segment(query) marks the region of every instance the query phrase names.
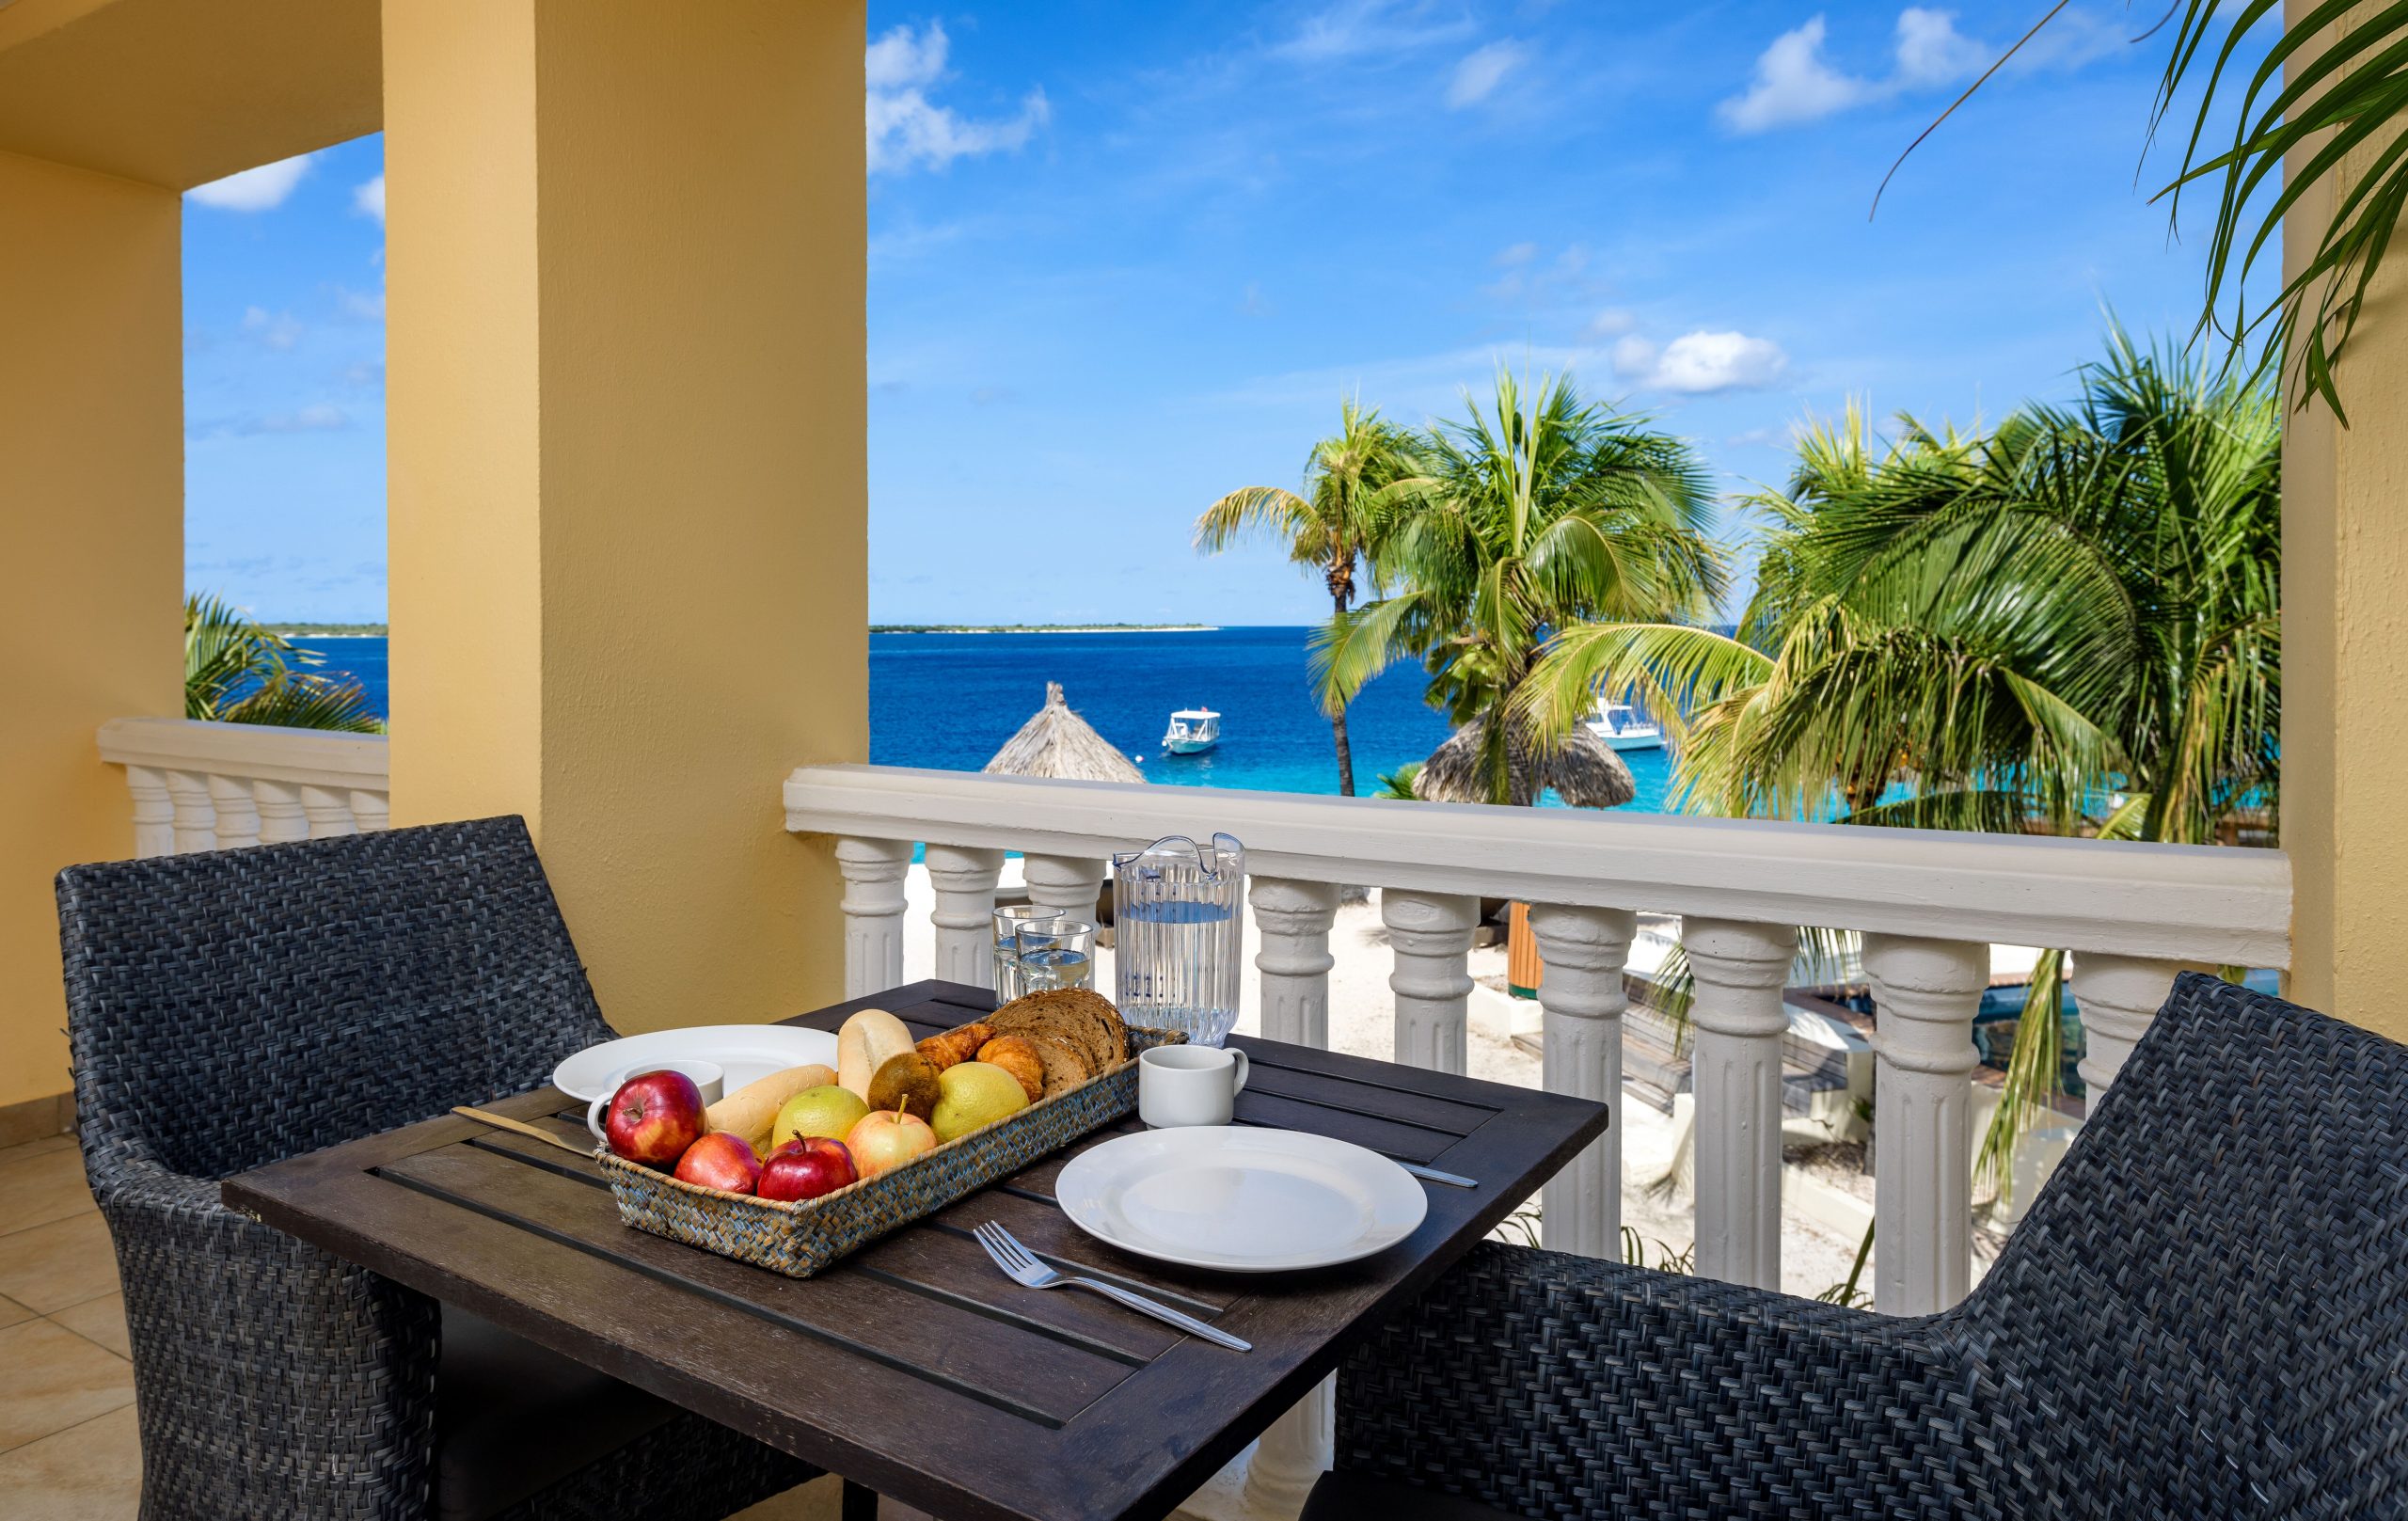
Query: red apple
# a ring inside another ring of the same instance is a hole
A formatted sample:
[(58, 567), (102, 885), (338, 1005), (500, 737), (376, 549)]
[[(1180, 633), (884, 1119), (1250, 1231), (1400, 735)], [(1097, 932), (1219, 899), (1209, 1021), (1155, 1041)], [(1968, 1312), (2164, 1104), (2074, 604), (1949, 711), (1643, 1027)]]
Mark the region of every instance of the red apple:
[(863, 1178), (876, 1177), (934, 1149), (937, 1140), (927, 1122), (906, 1111), (874, 1111), (856, 1123), (845, 1141)]
[(611, 1096), (605, 1121), (605, 1134), (613, 1152), (624, 1159), (649, 1165), (669, 1167), (705, 1133), (704, 1105), (699, 1087), (684, 1073), (670, 1069), (641, 1074), (626, 1081)]
[(858, 1176), (849, 1149), (841, 1142), (829, 1137), (812, 1136), (792, 1139), (765, 1164), (759, 1184), (760, 1197), (776, 1200), (813, 1199), (856, 1181)]
[(713, 1132), (698, 1137), (681, 1156), (673, 1174), (681, 1180), (738, 1194), (755, 1193), (764, 1168), (748, 1141), (732, 1132)]

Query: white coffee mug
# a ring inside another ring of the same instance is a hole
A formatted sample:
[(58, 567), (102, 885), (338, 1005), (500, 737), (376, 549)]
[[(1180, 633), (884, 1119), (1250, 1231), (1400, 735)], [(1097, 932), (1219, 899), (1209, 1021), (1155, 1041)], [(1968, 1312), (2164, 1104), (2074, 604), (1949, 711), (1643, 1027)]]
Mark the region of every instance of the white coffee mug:
[(589, 1104), (588, 1126), (596, 1140), (608, 1144), (608, 1138), (602, 1123), (602, 1114), (622, 1085), (635, 1077), (664, 1070), (683, 1072), (699, 1088), (705, 1107), (717, 1103), (723, 1094), (724, 1071), (719, 1064), (702, 1058), (635, 1064), (614, 1074), (608, 1082), (608, 1090)]
[(1241, 1050), (1178, 1043), (1148, 1049), (1139, 1057), (1139, 1116), (1147, 1125), (1159, 1128), (1228, 1125), (1232, 1119), (1234, 1096), (1246, 1085), (1248, 1060)]

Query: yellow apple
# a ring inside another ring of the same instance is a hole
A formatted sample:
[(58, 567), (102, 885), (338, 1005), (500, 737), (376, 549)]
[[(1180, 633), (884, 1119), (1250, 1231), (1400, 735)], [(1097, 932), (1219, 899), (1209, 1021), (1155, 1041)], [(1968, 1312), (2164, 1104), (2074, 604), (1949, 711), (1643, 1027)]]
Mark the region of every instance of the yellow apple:
[(879, 1111), (866, 1114), (844, 1138), (862, 1179), (871, 1179), (934, 1149), (937, 1142), (927, 1123), (905, 1111)]
[(870, 1111), (864, 1100), (842, 1085), (825, 1085), (801, 1090), (785, 1101), (779, 1109), (771, 1127), (769, 1150), (773, 1152), (797, 1136), (824, 1136), (840, 1140)]
[(937, 1077), (941, 1094), (931, 1116), (932, 1130), (939, 1145), (989, 1125), (1028, 1106), (1028, 1097), (1018, 1077), (1002, 1067), (981, 1061), (968, 1061), (950, 1067)]

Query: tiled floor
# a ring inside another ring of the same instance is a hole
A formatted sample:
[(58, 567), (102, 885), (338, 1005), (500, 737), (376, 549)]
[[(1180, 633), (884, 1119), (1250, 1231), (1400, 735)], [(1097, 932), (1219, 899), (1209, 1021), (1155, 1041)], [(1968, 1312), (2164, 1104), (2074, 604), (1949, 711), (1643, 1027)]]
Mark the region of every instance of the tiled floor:
[(139, 1452), (122, 1300), (107, 1234), (86, 1185), (82, 1159), (71, 1139), (61, 1135), (0, 1150), (0, 1514), (34, 1521), (119, 1521), (135, 1513), (139, 1482)]

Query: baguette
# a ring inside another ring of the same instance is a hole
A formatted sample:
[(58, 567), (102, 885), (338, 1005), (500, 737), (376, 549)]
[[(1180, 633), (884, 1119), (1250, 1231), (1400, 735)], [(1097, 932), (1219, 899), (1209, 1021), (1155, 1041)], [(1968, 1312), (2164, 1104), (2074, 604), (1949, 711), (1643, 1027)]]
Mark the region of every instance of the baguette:
[(766, 1154), (775, 1117), (786, 1100), (807, 1088), (833, 1084), (838, 1074), (824, 1064), (807, 1064), (770, 1073), (726, 1096), (705, 1111), (705, 1131), (723, 1131), (738, 1134), (752, 1146), (756, 1154)]

